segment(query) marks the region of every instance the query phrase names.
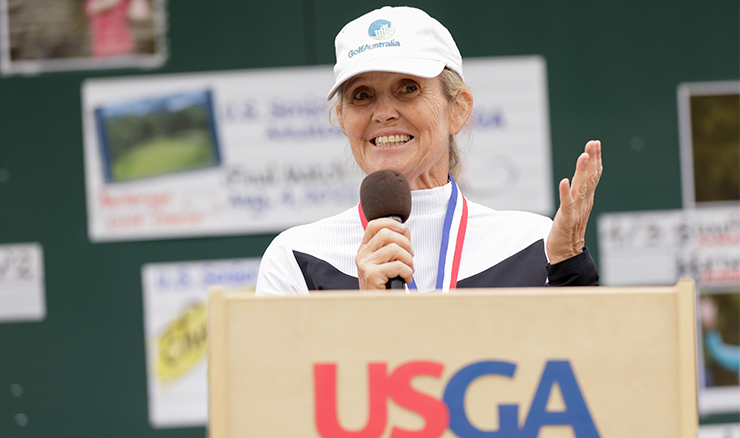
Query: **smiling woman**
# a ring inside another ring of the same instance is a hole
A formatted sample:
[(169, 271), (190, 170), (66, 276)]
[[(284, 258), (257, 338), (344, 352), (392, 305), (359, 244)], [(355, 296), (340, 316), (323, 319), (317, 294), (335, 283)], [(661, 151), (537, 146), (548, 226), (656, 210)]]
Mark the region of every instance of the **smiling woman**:
[[(471, 100), (470, 105), (466, 108), (458, 108), (469, 111), (472, 107), (472, 95), (459, 75), (451, 70), (446, 66), (437, 77), (441, 86), (442, 92), (449, 104), (455, 103), (464, 104), (469, 103), (463, 101), (457, 102), (458, 96)], [(455, 178), (457, 178), (461, 169), (460, 156), (455, 134), (450, 133), (447, 138), (448, 158), (448, 172)], [(346, 103), (351, 102), (351, 98), (354, 97), (354, 92), (345, 98), (344, 93), (338, 93), (332, 102), (330, 110), (338, 116), (343, 113)], [(401, 141), (401, 139), (396, 140), (389, 137), (379, 137), (381, 142)], [(344, 90), (351, 86), (351, 80), (343, 86)], [(413, 85), (416, 89), (418, 92), (418, 85)], [(373, 141), (375, 145), (378, 140)]]
[(445, 95), (441, 81), (436, 78), (421, 78), (398, 73), (382, 72), (369, 72), (352, 78), (343, 86), (340, 99), (345, 102), (337, 112), (338, 121), (344, 133), (348, 137), (353, 154), (359, 166), (366, 174), (385, 169), (398, 170), (407, 177), (412, 190), (429, 189), (448, 183), (449, 165), (449, 136), (457, 134), (462, 128), (472, 109), (472, 96), (467, 89), (450, 100)]
[(367, 222), (360, 205), (331, 218), (287, 230), (276, 237), (263, 256), (256, 288), (257, 294), (304, 294), (317, 289), (385, 289), (388, 280), (399, 276), (407, 283), (407, 290), (448, 290), (463, 287), (567, 286), (599, 284), (595, 266), (584, 244), (585, 229), (602, 169), (599, 141), (590, 141), (578, 159), (573, 180), (563, 179), (559, 186), (561, 205), (554, 220), (525, 212), (498, 212), (466, 200), (454, 181), (461, 168), (455, 138), (472, 113), (473, 97), (464, 82), (462, 58), (447, 28), (421, 10), (407, 7), (387, 7), (371, 12), (347, 24), (336, 37), (335, 83), (326, 98), (332, 101), (332, 110), (349, 144), (357, 164), (367, 174), (386, 169), (402, 173), (410, 184), (412, 200), (411, 214), (404, 225), (386, 217)]

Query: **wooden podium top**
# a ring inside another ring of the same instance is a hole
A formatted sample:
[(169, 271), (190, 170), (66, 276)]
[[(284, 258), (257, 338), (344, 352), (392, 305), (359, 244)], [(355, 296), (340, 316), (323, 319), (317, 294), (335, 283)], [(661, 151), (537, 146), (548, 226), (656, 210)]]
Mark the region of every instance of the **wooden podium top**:
[[(467, 289), (448, 294), (324, 292), (302, 297), (261, 297), (212, 291), (209, 307), (209, 431), (211, 437), (385, 437), (390, 436), (471, 437), (500, 430), (499, 436), (535, 437), (638, 437), (695, 438), (697, 424), (694, 301), (694, 281), (685, 280), (672, 287)], [(401, 433), (424, 430), (415, 436)]]

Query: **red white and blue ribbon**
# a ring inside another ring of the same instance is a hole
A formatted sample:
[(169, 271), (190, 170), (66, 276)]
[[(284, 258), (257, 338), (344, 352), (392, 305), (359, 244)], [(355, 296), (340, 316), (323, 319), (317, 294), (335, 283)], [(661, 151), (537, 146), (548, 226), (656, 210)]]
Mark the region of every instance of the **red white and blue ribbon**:
[[(467, 201), (459, 190), (454, 178), (450, 175), (452, 189), (445, 216), (439, 255), (437, 275), (435, 288), (446, 293), (456, 288), (461, 257), (467, 226), (468, 212)], [(364, 215), (361, 204), (359, 204), (358, 209), (363, 228), (366, 229), (368, 222)], [(416, 282), (413, 278), (412, 283), (407, 285), (408, 289), (417, 289)]]

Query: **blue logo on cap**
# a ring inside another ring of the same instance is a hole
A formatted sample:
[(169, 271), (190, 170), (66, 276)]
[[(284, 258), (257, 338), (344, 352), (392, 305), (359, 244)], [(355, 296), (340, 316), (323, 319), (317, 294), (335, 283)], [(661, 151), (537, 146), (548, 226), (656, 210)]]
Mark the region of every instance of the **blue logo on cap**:
[(368, 35), (372, 38), (378, 40), (383, 40), (391, 38), (395, 34), (396, 28), (391, 22), (387, 20), (380, 19), (373, 22), (369, 27), (368, 31)]

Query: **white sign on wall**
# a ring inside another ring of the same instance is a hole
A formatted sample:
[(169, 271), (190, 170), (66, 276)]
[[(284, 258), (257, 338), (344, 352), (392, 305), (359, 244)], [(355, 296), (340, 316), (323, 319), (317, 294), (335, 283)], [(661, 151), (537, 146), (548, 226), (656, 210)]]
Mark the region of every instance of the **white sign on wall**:
[(207, 317), (206, 306), (209, 288), (213, 286), (222, 287), (225, 292), (254, 292), (259, 264), (258, 258), (174, 263), (159, 263), (143, 265), (142, 271), (149, 419), (152, 426), (157, 428), (172, 427), (201, 426), (207, 424)]
[(44, 319), (46, 315), (45, 288), (43, 250), (39, 243), (26, 243), (24, 244), (6, 244), (0, 245), (0, 322), (29, 321), (39, 321)]
[(680, 278), (695, 278), (703, 290), (740, 285), (740, 208), (730, 207), (710, 207), (692, 210), (673, 210), (602, 214), (598, 219), (601, 283), (608, 286), (661, 285), (673, 284)]
[(717, 424), (713, 425), (700, 425), (698, 432), (698, 438), (740, 438), (740, 424)]
[(698, 406), (700, 413), (737, 412), (740, 408), (740, 350), (737, 327), (740, 310), (740, 209), (736, 206), (717, 206), (693, 209), (603, 214), (598, 217), (600, 269), (602, 284), (607, 286), (662, 285), (673, 284), (680, 278), (696, 279), (698, 292), (697, 309)]
[[(472, 127), (472, 137), (469, 145), (463, 147), (463, 170), (460, 185), (468, 199), (497, 210), (521, 210), (547, 215), (553, 215), (551, 142), (546, 60), (538, 55), (506, 58), (465, 58), (464, 63), (465, 80), (474, 95), (474, 109), (469, 123)], [(465, 145), (465, 135), (459, 137)], [(561, 175), (569, 178), (573, 175)]]
[[(336, 214), (357, 204), (359, 184), (363, 176), (352, 159), (347, 141), (340, 129), (330, 124), (325, 96), (334, 79), (331, 66), (147, 76), (87, 80), (82, 89), (86, 182), (89, 236), (93, 242), (274, 232)], [(474, 112), (470, 121), (472, 144), (462, 136), (463, 174), (459, 182), (468, 198), (498, 210), (513, 209), (552, 214), (550, 142), (545, 60), (539, 57), (466, 59), (465, 76), (474, 94)]]

